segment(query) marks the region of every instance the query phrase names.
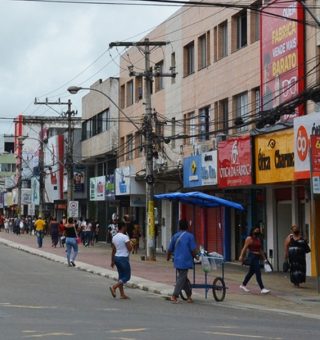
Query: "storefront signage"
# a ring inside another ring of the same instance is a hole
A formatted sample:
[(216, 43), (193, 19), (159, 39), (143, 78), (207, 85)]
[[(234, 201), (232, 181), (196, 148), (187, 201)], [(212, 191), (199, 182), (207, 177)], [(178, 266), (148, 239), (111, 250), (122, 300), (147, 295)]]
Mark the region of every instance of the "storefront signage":
[(306, 179), (310, 178), (310, 155), (311, 139), (311, 135), (316, 136), (320, 136), (320, 113), (313, 113), (304, 116), (298, 117), (294, 119), (294, 142), (295, 164), (295, 179)]
[(311, 138), (311, 152), (312, 158), (311, 156), (312, 162), (312, 173), (320, 173), (320, 135), (318, 136), (312, 135)]
[[(286, 101), (290, 100), (302, 92), (304, 88), (304, 26), (303, 22), (304, 16), (304, 11), (302, 5), (296, 1), (290, 1), (283, 3), (279, 0), (271, 2), (270, 6), (265, 6), (261, 13), (261, 37), (260, 41), (261, 45), (261, 90), (263, 110), (271, 109)], [(296, 110), (296, 114), (303, 115), (303, 109), (301, 106)], [(288, 116), (282, 119), (288, 119)]]
[(312, 177), (312, 183), (313, 187), (312, 189), (314, 194), (320, 194), (320, 177), (318, 176), (314, 177)]
[(31, 180), (31, 203), (34, 205), (39, 205), (40, 201), (39, 192), (40, 194), (40, 186), (39, 181), (36, 177), (32, 177)]
[(74, 192), (80, 193), (83, 193), (85, 189), (85, 169), (83, 166), (75, 165), (73, 171), (74, 190)]
[(233, 138), (223, 141), (218, 144), (218, 183), (219, 187), (227, 187), (248, 185), (252, 185), (252, 169), (251, 144), (251, 140), (250, 136), (241, 136), (243, 137)]
[(145, 193), (145, 182), (143, 181), (139, 181), (139, 182), (135, 180), (136, 173), (134, 167), (130, 166), (125, 167), (117, 168), (116, 167), (115, 174), (115, 193), (117, 196), (128, 195), (144, 195)]
[(209, 151), (211, 152), (206, 152), (199, 155), (196, 155), (185, 158), (183, 162), (183, 174), (184, 186), (185, 188), (196, 187), (211, 185), (217, 185), (217, 151)]
[(255, 158), (256, 180), (256, 184), (261, 184), (281, 182), (292, 181), (294, 176), (294, 166), (295, 160), (293, 146), (293, 132), (290, 128), (290, 130), (281, 131), (255, 137)]
[(98, 176), (100, 177), (96, 177), (90, 178), (90, 201), (104, 201), (105, 199), (105, 176)]
[(113, 175), (107, 175), (106, 177), (105, 192), (106, 200), (114, 200), (115, 198), (115, 176)]

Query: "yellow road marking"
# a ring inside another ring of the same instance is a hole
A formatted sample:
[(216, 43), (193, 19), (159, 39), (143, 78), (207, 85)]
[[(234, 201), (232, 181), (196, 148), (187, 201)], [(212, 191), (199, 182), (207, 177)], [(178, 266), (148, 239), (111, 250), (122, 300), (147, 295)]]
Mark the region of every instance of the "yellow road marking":
[(65, 336), (73, 336), (76, 334), (70, 333), (65, 333), (58, 332), (54, 333), (49, 333), (41, 334), (27, 335), (22, 338), (40, 338), (47, 337), (58, 336), (56, 337)]
[(253, 335), (241, 334), (235, 333), (217, 332), (206, 331), (203, 333), (209, 334), (225, 336), (237, 337), (250, 338), (261, 339), (278, 340), (282, 340), (282, 338), (276, 338), (263, 336)]
[(122, 333), (137, 332), (142, 332), (148, 329), (144, 328), (138, 328), (136, 329), (128, 329), (112, 330), (109, 332), (114, 333)]

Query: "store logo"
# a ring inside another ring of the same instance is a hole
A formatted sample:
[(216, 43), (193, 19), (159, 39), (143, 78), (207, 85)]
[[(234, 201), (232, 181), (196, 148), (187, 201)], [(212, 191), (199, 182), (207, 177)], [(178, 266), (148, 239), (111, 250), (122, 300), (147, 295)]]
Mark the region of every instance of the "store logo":
[(238, 162), (239, 151), (238, 148), (238, 141), (235, 141), (232, 146), (231, 155), (231, 163), (233, 164), (237, 164)]
[(196, 173), (197, 167), (196, 163), (193, 159), (191, 166), (191, 171), (193, 175)]
[(298, 156), (301, 161), (304, 161), (306, 158), (308, 153), (309, 145), (308, 135), (306, 130), (304, 126), (300, 126), (297, 133), (296, 144), (296, 148)]

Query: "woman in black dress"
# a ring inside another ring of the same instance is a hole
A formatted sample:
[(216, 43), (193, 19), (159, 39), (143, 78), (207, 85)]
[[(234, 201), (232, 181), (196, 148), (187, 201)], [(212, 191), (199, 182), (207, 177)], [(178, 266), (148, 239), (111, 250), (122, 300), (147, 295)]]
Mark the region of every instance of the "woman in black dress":
[(297, 225), (293, 225), (291, 228), (292, 233), (288, 235), (285, 241), (285, 260), (289, 260), (290, 270), (290, 280), (297, 288), (302, 283), (306, 282), (306, 253), (310, 253), (310, 249), (307, 242), (303, 238), (300, 230)]

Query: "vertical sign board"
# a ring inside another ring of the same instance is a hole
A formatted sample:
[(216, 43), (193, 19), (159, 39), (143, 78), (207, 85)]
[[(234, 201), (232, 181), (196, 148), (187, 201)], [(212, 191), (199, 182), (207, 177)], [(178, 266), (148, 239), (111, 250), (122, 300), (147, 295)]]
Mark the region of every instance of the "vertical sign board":
[[(270, 2), (261, 12), (261, 35), (260, 39), (261, 55), (261, 94), (263, 110), (268, 110), (294, 98), (304, 90), (304, 13), (303, 6), (297, 1), (291, 1), (285, 2), (278, 0)], [(303, 115), (303, 108), (299, 107), (293, 114), (299, 115)], [(290, 116), (282, 117), (282, 120), (286, 120)]]
[(79, 202), (77, 201), (69, 201), (68, 206), (68, 217), (78, 218), (79, 216)]

